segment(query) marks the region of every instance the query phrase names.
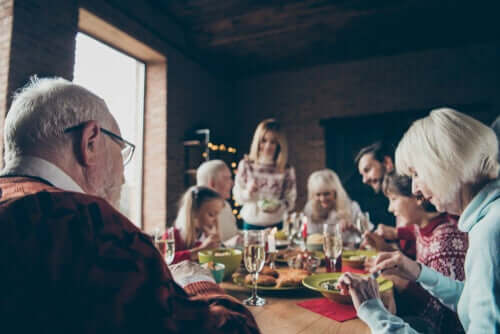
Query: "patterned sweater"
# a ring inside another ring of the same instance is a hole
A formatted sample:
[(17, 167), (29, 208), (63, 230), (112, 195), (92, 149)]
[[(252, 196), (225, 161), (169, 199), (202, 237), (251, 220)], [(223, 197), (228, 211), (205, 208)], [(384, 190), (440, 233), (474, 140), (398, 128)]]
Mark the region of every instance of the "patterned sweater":
[[(235, 180), (233, 191), (236, 201), (243, 205), (240, 213), (244, 221), (251, 224), (265, 226), (273, 225), (282, 221), (284, 212), (293, 210), (297, 196), (295, 171), (293, 167), (287, 167), (284, 172), (280, 171), (273, 165), (262, 164), (243, 159), (239, 164)], [(254, 184), (259, 189), (252, 194), (250, 191)], [(271, 209), (265, 207), (266, 203), (271, 203)]]
[[(417, 261), (451, 278), (463, 281), (465, 279), (464, 266), (465, 257), (468, 246), (468, 241), (467, 234), (459, 231), (456, 217), (445, 213), (438, 216), (431, 220), (427, 226), (420, 228), (416, 225), (409, 225), (404, 231), (413, 231), (413, 237), (416, 241), (416, 249)], [(432, 296), (416, 282), (412, 282), (405, 291), (401, 292), (401, 300), (408, 302), (407, 307), (402, 306), (399, 312), (402, 315), (407, 312), (413, 315), (420, 316), (428, 320), (437, 328), (440, 333), (462, 333), (463, 329), (458, 319), (457, 314), (445, 306), (436, 298)], [(405, 235), (398, 229), (399, 236), (405, 238)], [(407, 239), (413, 239), (406, 235)]]
[(258, 333), (259, 331), (252, 315), (240, 302), (224, 293), (216, 284), (209, 282), (195, 282), (183, 288), (175, 283), (166, 264), (148, 236), (143, 233), (104, 200), (93, 196), (61, 190), (33, 178), (19, 177), (0, 178), (0, 224), (3, 240), (0, 244), (0, 261), (2, 268), (0, 279), (0, 316), (4, 332), (23, 333), (40, 332), (57, 334), (64, 333)]

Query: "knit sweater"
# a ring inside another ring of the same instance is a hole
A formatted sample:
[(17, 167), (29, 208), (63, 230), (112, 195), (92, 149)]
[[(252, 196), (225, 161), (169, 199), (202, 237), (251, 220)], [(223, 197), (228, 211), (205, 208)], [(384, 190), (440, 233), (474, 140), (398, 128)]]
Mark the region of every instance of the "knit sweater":
[[(240, 214), (245, 222), (256, 225), (267, 226), (275, 224), (282, 221), (284, 213), (293, 209), (297, 198), (295, 171), (293, 167), (287, 167), (284, 171), (280, 171), (274, 164), (262, 164), (245, 159), (240, 161), (235, 180), (233, 191), (236, 201), (242, 204), (242, 208)], [(257, 188), (257, 192), (249, 192), (255, 184)], [(267, 203), (271, 203), (272, 208), (266, 208)]]
[[(469, 203), (460, 217), (458, 225), (461, 231), (468, 233), (469, 245), (465, 262), (465, 274), (466, 278), (464, 282), (449, 278), (423, 264), (417, 280), (421, 285), (444, 304), (457, 311), (460, 320), (466, 332), (470, 334), (495, 333), (500, 333), (500, 225), (498, 221), (500, 214), (500, 180), (496, 179), (484, 187)], [(384, 333), (413, 334), (417, 332), (400, 318), (392, 315), (385, 308), (379, 299), (371, 299), (364, 302), (358, 310), (358, 316), (367, 323), (373, 333)]]
[[(424, 227), (420, 228), (414, 224), (407, 226), (408, 230), (412, 231), (417, 249), (417, 261), (451, 278), (462, 281), (465, 279), (464, 268), (464, 263), (468, 245), (468, 239), (466, 234), (459, 231), (455, 217), (445, 213), (434, 218)], [(452, 311), (439, 302), (439, 300), (428, 292), (415, 282), (411, 282), (407, 288), (401, 293), (399, 298), (405, 305), (398, 304), (398, 314), (419, 316), (428, 320), (440, 333), (459, 333), (464, 331), (455, 312)], [(405, 314), (405, 306), (410, 310), (409, 314)]]
[(175, 283), (168, 267), (148, 236), (143, 233), (103, 199), (85, 194), (65, 191), (33, 178), (19, 177), (0, 178), (0, 227), (3, 238), (0, 255), (2, 270), (0, 277), (0, 316), (3, 332), (29, 333), (40, 331), (50, 333), (260, 333), (252, 315), (240, 302), (224, 293), (215, 283), (195, 281), (184, 288)]

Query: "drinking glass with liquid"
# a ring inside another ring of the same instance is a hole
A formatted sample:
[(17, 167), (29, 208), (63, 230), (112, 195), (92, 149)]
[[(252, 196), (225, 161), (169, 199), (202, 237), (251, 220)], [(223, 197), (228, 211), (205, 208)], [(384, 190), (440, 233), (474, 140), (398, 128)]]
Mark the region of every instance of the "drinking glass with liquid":
[(257, 284), (258, 276), (264, 265), (266, 257), (266, 235), (264, 230), (248, 230), (244, 232), (244, 252), (243, 256), (245, 267), (252, 277), (252, 281), (253, 285), (252, 294), (248, 299), (244, 300), (244, 304), (251, 306), (261, 306), (266, 303), (265, 299), (258, 296), (257, 293)]
[(154, 229), (153, 237), (155, 246), (159, 251), (162, 256), (169, 266), (173, 261), (175, 256), (175, 244), (174, 229), (175, 228), (171, 227), (166, 229), (165, 233), (162, 235), (159, 228)]
[(327, 272), (332, 272), (341, 271), (341, 256), (343, 248), (343, 244), (342, 235), (340, 224), (323, 224), (323, 247), (325, 255), (325, 259)]

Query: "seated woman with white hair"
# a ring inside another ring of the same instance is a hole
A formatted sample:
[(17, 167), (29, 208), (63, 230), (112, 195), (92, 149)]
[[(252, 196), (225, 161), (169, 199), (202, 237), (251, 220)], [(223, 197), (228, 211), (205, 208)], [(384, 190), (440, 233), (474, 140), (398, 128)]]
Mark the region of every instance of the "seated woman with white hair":
[(344, 229), (343, 238), (345, 243), (352, 242), (354, 232), (352, 231), (354, 227), (353, 222), (357, 216), (362, 214), (359, 204), (355, 201), (351, 200), (344, 188), (337, 174), (332, 169), (323, 169), (312, 173), (309, 177), (308, 182), (308, 201), (304, 209), (304, 213), (309, 219), (309, 223), (307, 227), (307, 234), (322, 233), (323, 224), (341, 224), (343, 231)]
[[(417, 262), (411, 260), (398, 252), (381, 253), (376, 260), (376, 264), (370, 271), (390, 275), (396, 275), (408, 280), (417, 282), (440, 300), (443, 304), (456, 311), (464, 328), (467, 333), (500, 333), (500, 188), (497, 139), (493, 130), (475, 119), (451, 109), (444, 108), (432, 111), (430, 115), (413, 123), (400, 142), (396, 151), (396, 168), (399, 173), (411, 176), (413, 193), (421, 195), (428, 200), (440, 211), (461, 216), (458, 223), (460, 231), (469, 233), (469, 247), (465, 260), (465, 281), (461, 282), (445, 276)], [(377, 284), (374, 279), (345, 273), (339, 280), (339, 287), (344, 294), (350, 293), (360, 318), (367, 323), (373, 333), (417, 333), (401, 319), (389, 313), (380, 301)]]

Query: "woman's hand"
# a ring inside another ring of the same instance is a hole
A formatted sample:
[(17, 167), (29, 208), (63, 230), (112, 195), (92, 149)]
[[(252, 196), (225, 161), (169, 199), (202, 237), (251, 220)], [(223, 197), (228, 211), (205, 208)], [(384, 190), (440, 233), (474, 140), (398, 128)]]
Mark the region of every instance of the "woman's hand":
[(362, 303), (368, 300), (376, 298), (380, 298), (378, 284), (375, 279), (368, 276), (363, 276), (357, 275), (347, 272), (342, 275), (337, 282), (337, 286), (340, 290), (341, 294), (345, 295), (350, 294), (356, 311), (357, 311)]
[(412, 281), (416, 281), (421, 271), (421, 265), (405, 256), (399, 251), (393, 252), (383, 252), (378, 255), (375, 261), (375, 264), (370, 270), (371, 273), (380, 271), (384, 275), (395, 275), (407, 280)]
[(377, 235), (387, 240), (394, 240), (398, 239), (397, 230), (396, 228), (382, 224), (379, 224), (374, 232)]

